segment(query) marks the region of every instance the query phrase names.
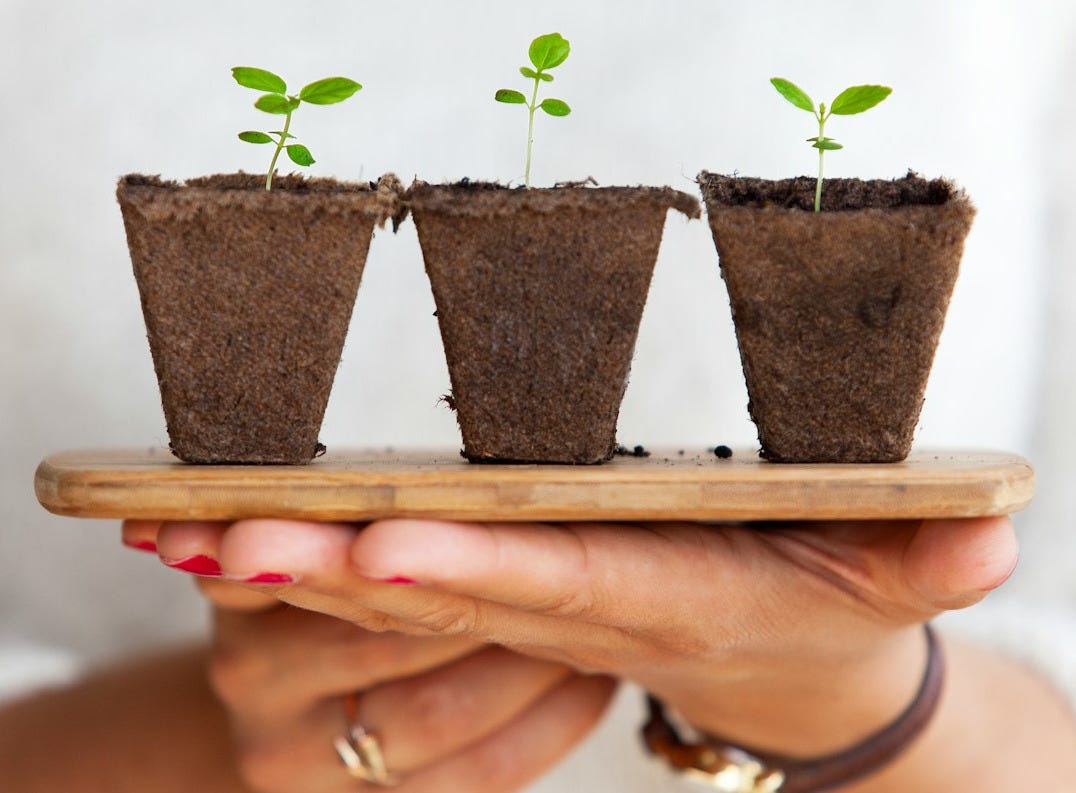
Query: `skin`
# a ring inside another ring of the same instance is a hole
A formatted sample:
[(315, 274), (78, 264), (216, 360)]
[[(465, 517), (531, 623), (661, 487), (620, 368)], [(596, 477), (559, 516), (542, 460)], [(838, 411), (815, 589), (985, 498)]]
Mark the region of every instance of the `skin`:
[[(256, 587), (275, 598), (380, 632), (389, 631), (418, 636), (463, 636), (580, 670), (632, 680), (661, 697), (696, 727), (759, 749), (805, 758), (845, 748), (893, 720), (914, 696), (926, 656), (921, 624), (944, 610), (970, 606), (1006, 580), (1016, 564), (1017, 547), (1011, 522), (1005, 518), (964, 520), (750, 526), (675, 524), (486, 525), (406, 520), (381, 521), (364, 526), (265, 520), (232, 523), (128, 524), (130, 536), (154, 535), (162, 559), (172, 561), (200, 554), (219, 560), (224, 577), (238, 581), (266, 572), (290, 576), (292, 583)], [(1039, 784), (1049, 790), (1076, 776), (1076, 728), (1057, 695), (1025, 669), (970, 648), (947, 645), (951, 679), (938, 715), (923, 740), (891, 766), (850, 791), (974, 789), (986, 793)]]
[[(161, 659), (0, 710), (0, 760), (17, 790), (119, 791), (184, 789), (325, 792), (365, 789), (348, 779), (328, 746), (341, 727), (340, 697), (360, 688), (360, 721), (380, 734), (390, 768), (404, 776), (404, 791), (514, 791), (555, 763), (597, 721), (613, 687), (608, 677), (578, 674), (593, 671), (639, 680), (703, 728), (775, 751), (810, 754), (845, 745), (892, 719), (908, 701), (922, 671), (921, 620), (943, 609), (970, 605), (1005, 578), (1015, 562), (1015, 542), (1007, 519), (898, 524), (844, 524), (772, 528), (665, 526), (488, 526), (396, 521), (362, 527), (263, 521), (226, 525), (128, 523), (124, 531), (128, 544), (156, 545), (166, 561), (202, 554), (218, 560), (225, 576), (243, 579), (264, 572), (289, 573), (292, 584), (235, 585), (220, 578), (200, 578), (204, 592), (219, 606), (215, 643), (209, 654)], [(1063, 790), (1076, 775), (1076, 728), (1057, 695), (1029, 671), (976, 649), (946, 642), (949, 676), (939, 711), (924, 735), (895, 763), (848, 792)], [(197, 667), (207, 661), (223, 710), (214, 703)], [(79, 746), (68, 763), (55, 763), (55, 747)], [(226, 712), (235, 736), (234, 761), (223, 737)], [(416, 585), (384, 584), (385, 579), (423, 581)], [(491, 640), (513, 650), (483, 648)]]
[(204, 578), (200, 589), (216, 605), (213, 646), (178, 650), (140, 660), (92, 677), (75, 686), (46, 692), (0, 709), (0, 775), (4, 788), (27, 793), (128, 793), (198, 791), (205, 793), (344, 793), (367, 788), (349, 778), (330, 746), (346, 726), (340, 699), (360, 690), (359, 722), (377, 730), (389, 767), (406, 777), (398, 792), (493, 793), (517, 790), (560, 760), (597, 723), (615, 687), (609, 678), (579, 675), (565, 666), (484, 646), (464, 637), (417, 637), (394, 633), (376, 634), (325, 615), (288, 608), (275, 598)]

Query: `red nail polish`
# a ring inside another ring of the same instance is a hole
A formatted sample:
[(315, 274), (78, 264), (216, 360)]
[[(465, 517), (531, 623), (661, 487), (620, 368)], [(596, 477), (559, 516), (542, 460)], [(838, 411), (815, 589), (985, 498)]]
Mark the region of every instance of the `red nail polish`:
[(186, 558), (164, 562), (170, 567), (186, 572), (205, 577), (220, 577), (222, 572), (219, 563), (214, 559), (205, 555), (197, 555)]
[(379, 579), (383, 583), (397, 585), (417, 585), (419, 581), (403, 576), (393, 576), (385, 579)]
[(123, 540), (123, 544), (127, 547), (137, 550), (156, 554), (157, 546), (155, 542), (151, 540)]
[(294, 582), (294, 578), (288, 574), (268, 572), (262, 572), (244, 579), (242, 583), (255, 584), (289, 584)]

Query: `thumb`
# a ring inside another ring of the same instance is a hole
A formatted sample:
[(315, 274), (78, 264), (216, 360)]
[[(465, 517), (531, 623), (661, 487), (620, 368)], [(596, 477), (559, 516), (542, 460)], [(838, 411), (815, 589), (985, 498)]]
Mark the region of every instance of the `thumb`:
[(1018, 545), (1013, 524), (1007, 516), (966, 519), (925, 520), (905, 549), (903, 569), (908, 586), (921, 595), (928, 604), (939, 610), (958, 609), (973, 605), (1006, 581), (1015, 569), (1018, 557)]

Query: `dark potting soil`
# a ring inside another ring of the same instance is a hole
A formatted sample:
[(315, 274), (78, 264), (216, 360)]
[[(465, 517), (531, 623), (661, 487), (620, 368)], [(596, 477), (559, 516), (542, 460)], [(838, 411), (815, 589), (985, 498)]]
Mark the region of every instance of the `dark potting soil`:
[(206, 463), (305, 463), (319, 453), (318, 433), (341, 352), (374, 226), (400, 214), (398, 182), (392, 176), (373, 186), (291, 176), (275, 177), (272, 192), (265, 192), (263, 175), (231, 174), (198, 178), (182, 184), (136, 174), (120, 179), (118, 192), (173, 452), (184, 461)]
[(636, 445), (631, 448), (618, 444), (614, 450), (614, 455), (619, 456), (642, 458), (646, 458), (651, 456), (651, 452), (647, 450), (641, 445)]
[(718, 445), (713, 450), (716, 457), (723, 460), (730, 459), (733, 455), (733, 450), (729, 447), (725, 445)]
[(699, 179), (730, 300), (749, 396), (749, 412), (757, 425), (764, 458), (785, 462), (885, 462), (901, 460), (909, 453), (929, 374), (974, 209), (966, 195), (947, 180), (926, 180), (912, 173), (893, 181), (828, 180), (823, 184), (823, 213), (813, 213), (815, 179), (806, 177), (771, 182), (703, 173)]
[(667, 188), (640, 187), (516, 189), (485, 183), (436, 186), (416, 182), (406, 198), (414, 215), (435, 300), (466, 457), (475, 462), (512, 461), (589, 464), (610, 459), (616, 446), (614, 429), (668, 208), (698, 218), (700, 206), (692, 196)]
[[(947, 179), (926, 180), (910, 170), (906, 176), (892, 180), (824, 179), (821, 207), (823, 212), (892, 208), (916, 205), (941, 205), (963, 197), (963, 192)], [(804, 176), (780, 180), (770, 180), (748, 177), (735, 177), (703, 172), (697, 177), (706, 201), (716, 205), (753, 207), (757, 208), (772, 207), (813, 211), (816, 188), (816, 178)]]

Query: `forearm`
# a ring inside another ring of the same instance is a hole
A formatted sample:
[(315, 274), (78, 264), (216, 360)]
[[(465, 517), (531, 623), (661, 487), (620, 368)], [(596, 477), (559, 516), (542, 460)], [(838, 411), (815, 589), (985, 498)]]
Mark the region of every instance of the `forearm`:
[(226, 716), (207, 686), (204, 649), (189, 649), (149, 658), (95, 675), (70, 687), (44, 692), (0, 709), (0, 788), (25, 793), (146, 793), (189, 793), (192, 789), (208, 793), (247, 793), (234, 768)]
[(1076, 779), (1076, 718), (1061, 696), (1031, 670), (978, 647), (949, 641), (945, 646), (948, 663), (946, 687), (934, 721), (913, 747), (890, 767), (870, 780), (849, 788), (847, 793), (894, 793), (969, 790), (978, 793), (1006, 793), (1017, 790), (1057, 791), (1070, 789)]
[[(1061, 696), (1029, 669), (975, 646), (942, 640), (947, 667), (942, 695), (931, 723), (895, 762), (860, 782), (841, 789), (850, 793), (950, 793), (960, 791), (1008, 793), (1014, 790), (1068, 790), (1076, 778), (1076, 720)], [(854, 670), (828, 671), (814, 679), (795, 668), (760, 686), (747, 679), (713, 694), (710, 709), (698, 708), (707, 699), (696, 694), (687, 707), (677, 707), (696, 727), (766, 752), (795, 757), (816, 757), (849, 747), (894, 719), (913, 696), (923, 658), (906, 645), (887, 664), (874, 662), (860, 674)]]

